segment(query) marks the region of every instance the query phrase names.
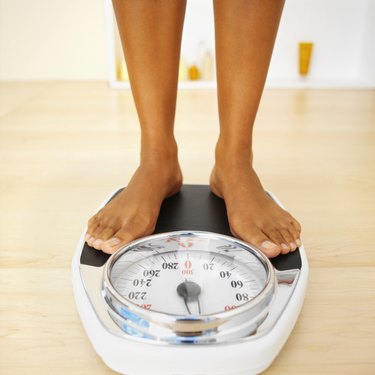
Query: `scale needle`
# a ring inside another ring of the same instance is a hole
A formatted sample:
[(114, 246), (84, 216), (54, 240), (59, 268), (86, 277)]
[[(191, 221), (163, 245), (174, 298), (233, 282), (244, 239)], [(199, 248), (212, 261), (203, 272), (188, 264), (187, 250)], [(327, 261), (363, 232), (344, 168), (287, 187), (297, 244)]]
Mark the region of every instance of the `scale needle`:
[(184, 299), (184, 302), (188, 312), (191, 316), (191, 312), (187, 303), (192, 301), (197, 300), (199, 313), (200, 315), (201, 311), (199, 297), (198, 297), (201, 292), (201, 287), (196, 283), (192, 281), (189, 281), (185, 279), (185, 281), (181, 283), (177, 286), (177, 291), (178, 295)]

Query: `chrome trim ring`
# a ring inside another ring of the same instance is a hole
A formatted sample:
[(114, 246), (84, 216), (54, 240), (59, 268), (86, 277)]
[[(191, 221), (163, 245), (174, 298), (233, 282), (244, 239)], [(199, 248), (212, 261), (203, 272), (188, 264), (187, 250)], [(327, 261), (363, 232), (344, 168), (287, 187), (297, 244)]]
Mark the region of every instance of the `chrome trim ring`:
[[(169, 232), (153, 235), (139, 239), (128, 244), (111, 256), (104, 267), (103, 282), (103, 292), (109, 314), (122, 330), (130, 335), (148, 340), (174, 343), (183, 343), (187, 342), (196, 343), (220, 342), (247, 336), (255, 332), (257, 328), (267, 316), (276, 292), (276, 279), (273, 266), (267, 257), (254, 247), (245, 242), (232, 237), (210, 232), (183, 230), (185, 231)], [(234, 309), (210, 314), (193, 316), (187, 315), (180, 315), (144, 309), (128, 299), (123, 297), (116, 289), (111, 280), (111, 272), (117, 261), (129, 251), (142, 244), (155, 240), (173, 238), (190, 237), (221, 240), (247, 251), (254, 255), (263, 267), (266, 274), (266, 279), (263, 289), (252, 299)]]

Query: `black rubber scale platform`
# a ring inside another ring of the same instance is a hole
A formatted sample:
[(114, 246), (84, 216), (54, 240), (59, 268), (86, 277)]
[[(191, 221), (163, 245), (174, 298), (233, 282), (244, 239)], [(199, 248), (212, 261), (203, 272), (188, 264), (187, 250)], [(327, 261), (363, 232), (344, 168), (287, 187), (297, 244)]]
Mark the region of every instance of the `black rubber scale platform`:
[[(213, 232), (231, 236), (226, 211), (226, 207), (224, 201), (211, 193), (208, 185), (184, 185), (179, 193), (165, 200), (162, 205), (154, 234), (158, 233), (182, 230), (196, 230)], [(80, 260), (82, 264), (98, 267), (104, 265), (110, 256), (92, 248), (85, 243)], [(275, 268), (279, 270), (284, 270), (297, 268), (301, 269), (301, 260), (298, 248), (295, 252), (273, 258), (271, 261)], [(112, 198), (121, 191), (121, 188)]]

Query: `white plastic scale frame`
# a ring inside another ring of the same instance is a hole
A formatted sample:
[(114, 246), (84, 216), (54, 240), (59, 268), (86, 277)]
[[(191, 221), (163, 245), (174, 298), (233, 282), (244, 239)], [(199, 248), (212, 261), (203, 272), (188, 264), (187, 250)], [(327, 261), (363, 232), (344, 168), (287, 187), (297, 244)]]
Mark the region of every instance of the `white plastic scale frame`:
[[(84, 231), (78, 244), (72, 264), (72, 273), (74, 294), (79, 313), (87, 334), (95, 350), (107, 365), (117, 372), (129, 375), (204, 375), (208, 374), (223, 375), (248, 375), (260, 373), (270, 366), (272, 362), (282, 348), (290, 334), (298, 317), (303, 303), (308, 277), (308, 263), (303, 245), (299, 248), (300, 260), (300, 267), (281, 271), (274, 268), (276, 279), (276, 292), (269, 307), (268, 314), (251, 335), (222, 342), (201, 344), (183, 343), (174, 344), (157, 341), (147, 340), (129, 335), (118, 326), (111, 317), (104, 297), (103, 282), (103, 274), (105, 266), (96, 267), (81, 263), (81, 257), (84, 246)], [(279, 200), (272, 194), (268, 193), (278, 204), (282, 206)], [(104, 201), (103, 206), (115, 195), (111, 194), (109, 198)]]

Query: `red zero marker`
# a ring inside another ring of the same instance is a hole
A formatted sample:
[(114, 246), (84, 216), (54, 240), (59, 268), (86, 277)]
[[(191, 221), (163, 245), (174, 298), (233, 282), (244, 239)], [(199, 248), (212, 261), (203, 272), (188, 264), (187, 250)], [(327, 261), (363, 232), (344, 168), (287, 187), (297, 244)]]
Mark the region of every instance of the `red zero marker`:
[(188, 269), (192, 267), (192, 264), (190, 260), (186, 260), (184, 264), (185, 268), (189, 268)]

